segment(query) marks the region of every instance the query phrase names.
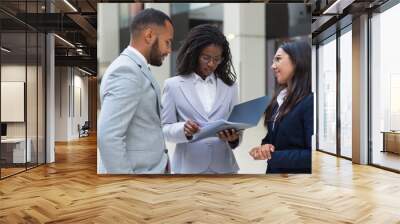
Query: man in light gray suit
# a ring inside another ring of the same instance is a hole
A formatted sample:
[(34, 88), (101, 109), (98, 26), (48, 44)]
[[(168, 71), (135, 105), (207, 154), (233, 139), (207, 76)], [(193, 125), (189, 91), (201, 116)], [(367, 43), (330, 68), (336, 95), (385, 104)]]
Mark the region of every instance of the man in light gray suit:
[(102, 165), (106, 173), (113, 174), (131, 174), (136, 173), (140, 174), (161, 173), (168, 172), (168, 156), (162, 131), (160, 115), (161, 108), (160, 93), (160, 88), (147, 65), (161, 66), (163, 60), (171, 51), (171, 44), (174, 32), (171, 19), (163, 12), (153, 9), (146, 9), (137, 14), (131, 24), (131, 43), (107, 69), (102, 79), (100, 90), (100, 95), (102, 107), (99, 122), (98, 142)]

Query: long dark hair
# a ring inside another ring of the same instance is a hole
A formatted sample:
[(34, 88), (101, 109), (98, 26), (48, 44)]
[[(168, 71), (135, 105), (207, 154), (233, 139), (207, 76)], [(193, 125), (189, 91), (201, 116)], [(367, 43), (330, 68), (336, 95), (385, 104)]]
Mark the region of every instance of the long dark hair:
[(236, 74), (232, 62), (232, 58), (229, 46), (229, 43), (226, 39), (223, 33), (216, 27), (212, 25), (208, 24), (204, 24), (195, 27), (191, 29), (187, 37), (184, 41), (182, 45), (179, 50), (177, 58), (177, 70), (179, 75), (188, 75), (197, 70), (199, 57), (202, 50), (209, 45), (214, 44), (222, 48), (222, 60), (215, 70), (214, 74), (222, 80), (226, 84), (230, 86), (234, 84), (236, 80)]
[[(280, 47), (282, 50), (288, 54), (294, 66), (294, 74), (291, 81), (291, 85), (287, 87), (287, 88), (287, 94), (285, 100), (279, 109), (279, 114), (275, 121), (280, 121), (283, 117), (289, 113), (291, 109), (305, 97), (311, 93), (311, 50), (310, 46), (307, 42), (301, 41), (291, 41), (283, 43)], [(266, 110), (265, 115), (265, 119), (264, 123), (266, 126), (268, 122), (272, 120), (273, 112), (274, 108), (278, 106), (277, 97), (280, 91), (286, 88), (284, 85), (280, 85), (277, 89), (273, 98)]]

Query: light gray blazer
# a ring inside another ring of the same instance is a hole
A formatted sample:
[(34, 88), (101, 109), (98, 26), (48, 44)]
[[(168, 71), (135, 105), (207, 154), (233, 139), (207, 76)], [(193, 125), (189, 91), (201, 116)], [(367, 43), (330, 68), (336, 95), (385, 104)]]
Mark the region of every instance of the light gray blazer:
[(100, 89), (100, 98), (102, 106), (99, 120), (98, 143), (102, 164), (105, 169), (106, 173), (120, 174), (139, 173), (164, 173), (168, 160), (161, 124), (160, 113), (161, 109), (160, 104), (160, 89), (158, 84), (153, 77), (145, 62), (131, 51), (126, 48), (117, 59), (116, 58), (107, 69), (102, 79)]
[(228, 143), (221, 140), (217, 137), (208, 138), (191, 143), (189, 143), (184, 134), (183, 129), (184, 124), (188, 119), (202, 123), (222, 119), (227, 119), (233, 107), (238, 101), (238, 87), (236, 83), (232, 86), (226, 85), (221, 79), (217, 78), (217, 89), (215, 102), (209, 114), (206, 113), (204, 108), (196, 91), (193, 81), (190, 76), (176, 76), (166, 80), (164, 84), (164, 89), (162, 99), (162, 120), (164, 135), (168, 141), (177, 143), (172, 162), (172, 171), (175, 173), (200, 173), (210, 169), (218, 173), (236, 173), (239, 169), (233, 153)]

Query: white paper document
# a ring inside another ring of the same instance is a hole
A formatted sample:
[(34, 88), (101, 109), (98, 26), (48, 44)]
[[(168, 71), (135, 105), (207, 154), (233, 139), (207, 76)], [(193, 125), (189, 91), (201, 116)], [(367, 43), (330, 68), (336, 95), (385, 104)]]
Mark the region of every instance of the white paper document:
[(201, 139), (209, 137), (217, 137), (217, 133), (223, 130), (230, 129), (234, 129), (237, 131), (246, 129), (257, 125), (260, 119), (265, 111), (267, 106), (269, 102), (269, 96), (263, 96), (237, 105), (234, 107), (228, 119), (229, 120), (219, 120), (206, 123), (200, 123), (200, 130), (192, 138), (191, 142), (200, 140)]

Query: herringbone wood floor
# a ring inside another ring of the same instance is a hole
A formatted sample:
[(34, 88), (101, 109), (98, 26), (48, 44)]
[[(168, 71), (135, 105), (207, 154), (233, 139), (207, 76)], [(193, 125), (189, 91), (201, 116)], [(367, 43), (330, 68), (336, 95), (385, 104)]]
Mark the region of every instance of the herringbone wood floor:
[(96, 175), (96, 139), (92, 137), (66, 144), (57, 144), (56, 156), (57, 160), (55, 164), (43, 166), (4, 180), (0, 181), (0, 223), (212, 223), (374, 223), (400, 223), (400, 175), (368, 166), (352, 165), (350, 161), (340, 159), (318, 152), (313, 153), (313, 175), (274, 175), (210, 176), (100, 176)]

